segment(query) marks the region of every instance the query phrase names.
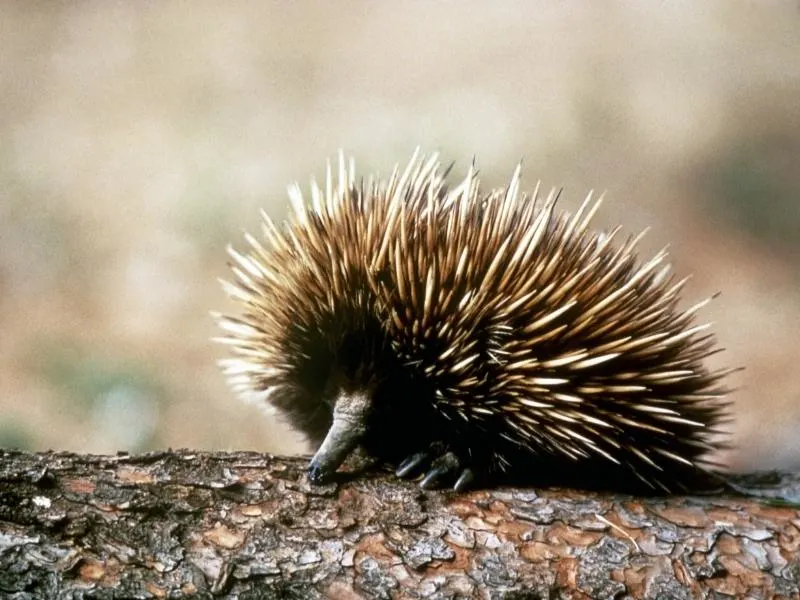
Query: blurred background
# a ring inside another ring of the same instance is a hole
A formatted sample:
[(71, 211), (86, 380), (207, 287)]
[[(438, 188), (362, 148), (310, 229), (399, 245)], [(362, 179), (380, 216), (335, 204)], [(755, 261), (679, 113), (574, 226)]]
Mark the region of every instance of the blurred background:
[(303, 441), (230, 393), (214, 362), (224, 352), (208, 340), (217, 333), (207, 311), (230, 308), (215, 279), (226, 274), (225, 244), (258, 227), (260, 207), (279, 218), (287, 210), (286, 184), (323, 176), (325, 161), (341, 148), (355, 156), (359, 171), (387, 173), (420, 145), (465, 169), (476, 155), (485, 185), (502, 185), (522, 157), (526, 188), (564, 186), (563, 207), (574, 208), (591, 188), (608, 191), (597, 227), (624, 224), (627, 233), (653, 226), (641, 247), (649, 254), (669, 243), (676, 272), (695, 273), (685, 292), (686, 304), (722, 290), (702, 316), (713, 321), (723, 352), (714, 363), (747, 367), (734, 377), (734, 451), (726, 457), (735, 468), (800, 466), (800, 81), (800, 6), (794, 1), (512, 2), (302, 2), (43, 2), (2, 0), (0, 9), (0, 447), (108, 452), (173, 447), (302, 452)]

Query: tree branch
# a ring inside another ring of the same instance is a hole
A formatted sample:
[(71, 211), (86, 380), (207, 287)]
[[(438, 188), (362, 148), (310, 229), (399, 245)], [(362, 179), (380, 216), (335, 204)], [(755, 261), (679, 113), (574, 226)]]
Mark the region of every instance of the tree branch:
[(635, 498), (564, 490), (502, 489), (461, 494), (423, 491), (414, 484), (375, 474), (324, 486), (309, 485), (305, 474), (306, 460), (249, 453), (162, 452), (138, 456), (85, 456), (63, 453), (31, 453), (0, 451), (0, 596), (4, 598), (144, 598), (228, 596), (242, 598), (547, 598), (559, 593), (569, 598), (687, 598), (712, 593), (759, 597), (797, 597), (800, 592), (800, 513), (795, 507), (770, 505), (740, 497)]

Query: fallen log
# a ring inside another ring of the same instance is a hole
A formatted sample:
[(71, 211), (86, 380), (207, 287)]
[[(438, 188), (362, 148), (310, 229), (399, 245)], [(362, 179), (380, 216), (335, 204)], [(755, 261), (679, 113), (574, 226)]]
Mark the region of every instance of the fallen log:
[[(305, 476), (306, 460), (253, 453), (212, 453), (181, 450), (138, 455), (90, 456), (65, 453), (0, 451), (0, 598), (172, 598), (176, 597), (289, 598), (673, 598), (710, 597), (797, 598), (800, 593), (800, 512), (795, 505), (737, 496), (643, 498), (560, 489), (498, 489), (461, 493), (428, 491), (381, 473), (364, 474), (324, 486), (311, 485)], [(799, 477), (785, 476), (781, 485), (798, 488)]]

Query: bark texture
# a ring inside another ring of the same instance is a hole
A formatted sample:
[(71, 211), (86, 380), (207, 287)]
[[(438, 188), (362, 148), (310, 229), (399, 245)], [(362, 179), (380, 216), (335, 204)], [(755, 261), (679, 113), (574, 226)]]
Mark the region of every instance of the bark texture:
[[(637, 498), (562, 490), (502, 489), (461, 494), (421, 491), (415, 484), (373, 473), (322, 487), (309, 484), (305, 475), (306, 460), (249, 453), (164, 452), (137, 456), (88, 456), (60, 453), (0, 452), (0, 598), (328, 598), (341, 599), (374, 598), (797, 598), (800, 594), (800, 513), (794, 504), (773, 505), (762, 500), (733, 497)], [(797, 485), (797, 477), (784, 480), (784, 485)]]

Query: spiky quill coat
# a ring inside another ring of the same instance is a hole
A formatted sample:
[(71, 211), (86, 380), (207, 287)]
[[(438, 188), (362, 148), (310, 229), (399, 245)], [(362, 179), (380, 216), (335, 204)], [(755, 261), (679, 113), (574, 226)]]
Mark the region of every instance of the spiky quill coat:
[(642, 263), (635, 254), (640, 235), (617, 244), (619, 229), (593, 233), (588, 224), (601, 203), (590, 195), (574, 215), (556, 211), (557, 195), (521, 194), (519, 167), (506, 188), (482, 193), (474, 167), (455, 187), (449, 187), (436, 156), (426, 160), (415, 154), (405, 170), (396, 169), (387, 180), (356, 181), (352, 164), (341, 159), (336, 182), (329, 166), (324, 189), (312, 184), (310, 205), (296, 185), (290, 188), (294, 217), (280, 229), (265, 215), (261, 240), (247, 235), (247, 253), (230, 250), (235, 281), (223, 286), (242, 309), (238, 316), (217, 316), (233, 356), (222, 363), (234, 389), (245, 395), (260, 395), (319, 447), (309, 467), (315, 481), (328, 479), (356, 446), (406, 476), (424, 475), (422, 485), (462, 487), (500, 483), (565, 484), (649, 491), (672, 491), (702, 486), (714, 478), (708, 455), (720, 447), (718, 427), (724, 418), (724, 370), (710, 371), (703, 363), (717, 348), (706, 324), (695, 324), (695, 314), (708, 300), (684, 310), (677, 308), (684, 281), (672, 278), (663, 251)]

